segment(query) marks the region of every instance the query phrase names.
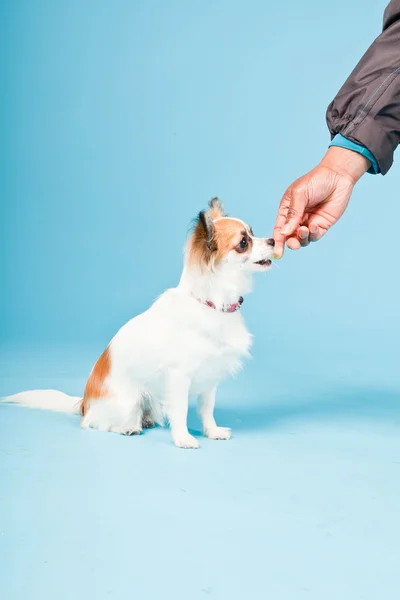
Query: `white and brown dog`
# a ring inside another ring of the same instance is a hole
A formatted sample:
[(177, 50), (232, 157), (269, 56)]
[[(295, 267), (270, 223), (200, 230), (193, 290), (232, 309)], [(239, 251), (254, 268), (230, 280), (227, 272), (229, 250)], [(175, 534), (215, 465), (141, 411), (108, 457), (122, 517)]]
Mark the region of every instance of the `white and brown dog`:
[(217, 387), (223, 378), (236, 372), (240, 367), (242, 358), (248, 355), (251, 339), (240, 312), (243, 296), (251, 290), (253, 272), (264, 272), (270, 268), (274, 244), (273, 239), (255, 237), (251, 228), (239, 219), (225, 216), (219, 199), (212, 199), (208, 211), (200, 213), (186, 247), (183, 272), (178, 286), (163, 293), (148, 310), (129, 321), (120, 329), (96, 363), (87, 382), (83, 399), (69, 396), (55, 390), (39, 390), (19, 393), (4, 400), (35, 408), (78, 413), (82, 415), (81, 427), (126, 434), (137, 434), (156, 423), (169, 422), (174, 443), (182, 448), (198, 448), (199, 441), (189, 433), (187, 426), (188, 400), (190, 394), (199, 397), (199, 411), (205, 436), (214, 439), (230, 439), (230, 429), (217, 426), (214, 417), (214, 406)]

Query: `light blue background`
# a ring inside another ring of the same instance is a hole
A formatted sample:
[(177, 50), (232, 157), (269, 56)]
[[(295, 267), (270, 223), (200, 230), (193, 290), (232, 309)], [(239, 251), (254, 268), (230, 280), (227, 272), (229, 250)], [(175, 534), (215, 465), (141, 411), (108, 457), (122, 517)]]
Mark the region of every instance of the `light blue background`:
[[(243, 314), (256, 338), (252, 361), (237, 381), (220, 388), (219, 419), (234, 429), (234, 439), (226, 444), (203, 440), (199, 453), (178, 451), (169, 444), (168, 432), (157, 430), (135, 439), (79, 431), (77, 418), (1, 406), (0, 423), (0, 594), (5, 600), (134, 596), (142, 598), (250, 598), (342, 600), (397, 598), (399, 586), (398, 514), (400, 445), (399, 304), (399, 161), (385, 177), (366, 176), (357, 186), (345, 217), (320, 243), (298, 253), (288, 253), (271, 273), (257, 278), (255, 292), (244, 301)], [(244, 218), (259, 235), (271, 235), (280, 196), (288, 185), (318, 162), (330, 141), (324, 119), (326, 107), (381, 27), (384, 2), (354, 0), (333, 2), (197, 1), (3, 0), (0, 4), (2, 90), (1, 103), (1, 328), (0, 395), (37, 387), (55, 387), (79, 395), (92, 364), (118, 328), (179, 278), (182, 248), (191, 218), (216, 194), (231, 214)], [(192, 413), (192, 429), (200, 427)]]

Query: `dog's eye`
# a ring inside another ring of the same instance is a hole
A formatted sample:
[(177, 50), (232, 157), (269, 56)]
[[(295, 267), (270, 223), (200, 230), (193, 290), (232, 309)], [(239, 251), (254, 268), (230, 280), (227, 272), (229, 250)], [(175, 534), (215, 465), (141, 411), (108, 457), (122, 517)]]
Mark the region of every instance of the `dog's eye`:
[(248, 241), (246, 237), (243, 237), (241, 240), (239, 245), (241, 249), (243, 249), (247, 248), (248, 244)]

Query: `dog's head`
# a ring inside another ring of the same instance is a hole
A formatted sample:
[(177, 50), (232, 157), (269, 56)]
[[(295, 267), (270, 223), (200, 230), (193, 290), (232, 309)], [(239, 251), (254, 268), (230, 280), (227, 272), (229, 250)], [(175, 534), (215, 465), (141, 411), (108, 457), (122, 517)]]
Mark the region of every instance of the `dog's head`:
[(274, 240), (270, 238), (261, 238), (255, 237), (251, 227), (239, 219), (226, 216), (222, 204), (217, 197), (210, 201), (208, 210), (199, 213), (188, 247), (188, 260), (190, 264), (213, 270), (219, 266), (226, 265), (241, 271), (254, 272), (260, 272), (267, 271), (271, 266), (271, 261), (274, 251)]

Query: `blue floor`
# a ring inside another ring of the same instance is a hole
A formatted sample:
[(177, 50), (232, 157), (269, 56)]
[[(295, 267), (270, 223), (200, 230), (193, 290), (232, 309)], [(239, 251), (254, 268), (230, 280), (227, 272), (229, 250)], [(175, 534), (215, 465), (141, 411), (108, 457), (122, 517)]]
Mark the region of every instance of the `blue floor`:
[[(264, 368), (259, 357), (247, 366), (236, 382), (227, 382), (221, 389), (217, 417), (221, 425), (232, 426), (234, 438), (227, 443), (201, 439), (201, 450), (188, 452), (173, 447), (167, 430), (157, 429), (135, 438), (80, 430), (78, 417), (0, 405), (0, 597), (5, 600), (68, 600), (122, 598), (194, 600), (210, 597), (218, 599), (325, 600), (391, 600), (400, 597), (400, 560), (400, 384), (379, 371), (367, 370), (362, 378), (357, 360), (351, 365), (343, 359), (329, 379), (322, 364), (303, 369), (289, 381), (282, 376), (278, 360)], [(29, 387), (54, 386), (78, 395), (98, 349), (78, 353), (73, 348), (60, 350), (15, 349), (2, 354), (1, 395)], [(194, 410), (190, 416), (191, 429), (197, 436), (199, 426)]]

